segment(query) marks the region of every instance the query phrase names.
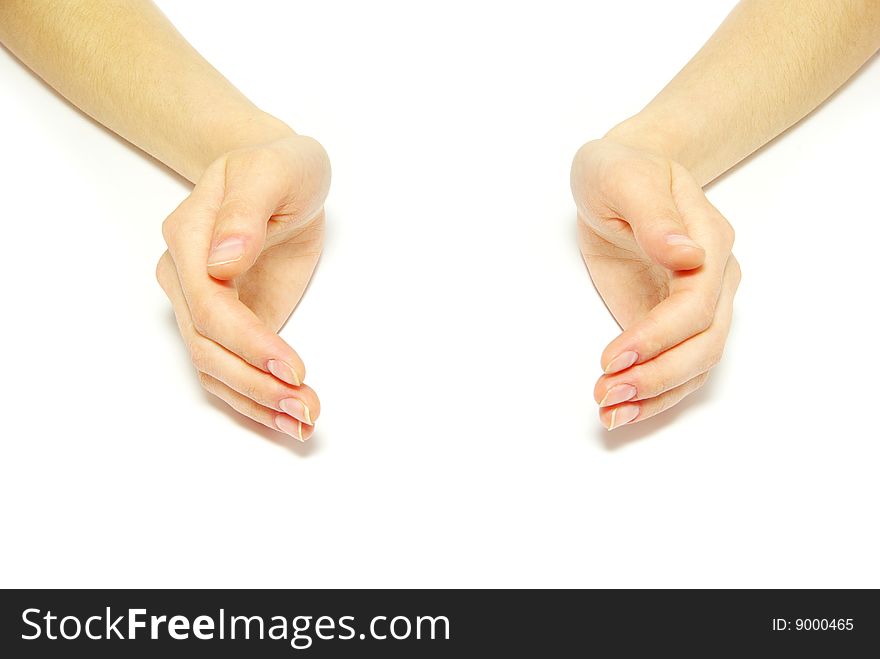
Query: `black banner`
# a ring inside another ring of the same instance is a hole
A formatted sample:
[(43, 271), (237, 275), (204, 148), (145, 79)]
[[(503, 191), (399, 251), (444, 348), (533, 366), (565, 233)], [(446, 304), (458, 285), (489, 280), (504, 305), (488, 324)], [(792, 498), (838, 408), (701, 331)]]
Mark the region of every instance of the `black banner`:
[(712, 656), (733, 651), (772, 656), (863, 656), (880, 651), (880, 602), (877, 591), (807, 590), (550, 591), (546, 590), (469, 591), (379, 590), (286, 591), (228, 590), (9, 590), (0, 592), (0, 657), (193, 657), (216, 653), (252, 657), (339, 657), (344, 656), (427, 657), (466, 656), (479, 652), (512, 653), (516, 656), (565, 656), (597, 650), (617, 657), (670, 652), (674, 656)]

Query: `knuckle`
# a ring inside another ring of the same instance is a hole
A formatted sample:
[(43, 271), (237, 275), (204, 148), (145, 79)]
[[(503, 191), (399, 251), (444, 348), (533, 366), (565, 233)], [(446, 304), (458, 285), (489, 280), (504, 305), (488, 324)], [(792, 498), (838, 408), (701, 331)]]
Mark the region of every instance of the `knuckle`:
[[(631, 342), (632, 350), (638, 354), (642, 360), (648, 360), (661, 353), (665, 347), (665, 336), (652, 327), (648, 327), (638, 336)], [(647, 367), (650, 362), (647, 361), (640, 366)]]
[(724, 351), (724, 341), (718, 341), (707, 350), (701, 365), (701, 375), (706, 375), (712, 369), (719, 364), (723, 357)]
[(241, 393), (245, 396), (250, 399), (258, 402), (262, 399), (259, 387), (254, 384), (248, 384), (242, 388)]
[(630, 383), (635, 387), (640, 397), (652, 396), (665, 391), (668, 387), (668, 376), (661, 370), (650, 362), (643, 365), (632, 379)]
[(672, 388), (672, 384), (667, 376), (663, 375), (657, 375), (652, 380), (651, 385), (642, 387), (642, 390), (647, 391), (654, 395), (658, 395), (671, 389)]
[(157, 281), (164, 290), (167, 290), (167, 285), (169, 273), (169, 268), (170, 266), (167, 260), (167, 252), (158, 260), (155, 271), (155, 276)]
[(598, 141), (589, 141), (580, 146), (573, 157), (573, 168), (584, 165), (590, 161), (590, 155), (594, 150)]
[(212, 314), (210, 301), (203, 298), (199, 298), (190, 302), (190, 309), (193, 325), (198, 333), (203, 335), (208, 335), (211, 329), (213, 313)]
[(307, 161), (312, 169), (317, 172), (329, 174), (330, 168), (330, 158), (324, 146), (317, 140), (309, 136), (302, 136), (300, 141), (303, 146), (303, 150), (306, 155)]
[(669, 409), (676, 405), (681, 399), (681, 397), (675, 396), (669, 395), (671, 396), (662, 396), (653, 411), (654, 414), (658, 414), (664, 412)]
[[(660, 353), (667, 347), (668, 337), (668, 331), (664, 331), (661, 321), (656, 318), (648, 318), (642, 327), (634, 336), (632, 342), (632, 349), (644, 359), (654, 356)], [(610, 358), (616, 355), (609, 355)]]
[(716, 303), (715, 300), (704, 295), (694, 302), (692, 313), (693, 325), (696, 334), (705, 331), (710, 328), (714, 320)]
[(573, 192), (576, 198), (584, 195), (594, 182), (592, 179), (595, 173), (594, 160), (594, 155), (597, 145), (597, 141), (592, 141), (584, 144), (577, 150), (572, 160), (570, 175), (570, 184)]
[(200, 341), (192, 341), (189, 346), (190, 359), (194, 367), (203, 375), (209, 370), (208, 365), (208, 351), (206, 346)]
[(202, 388), (210, 392), (212, 389), (212, 378), (205, 373), (200, 371), (198, 375), (199, 382)]
[(736, 236), (734, 227), (725, 218), (721, 217), (719, 230), (721, 234), (725, 246), (728, 250), (733, 248)]
[(702, 371), (706, 373), (713, 368), (718, 365), (721, 360), (724, 352), (720, 349), (713, 349), (707, 356)]
[(174, 242), (179, 224), (176, 213), (171, 213), (163, 222), (161, 228), (164, 241), (165, 240), (166, 244), (170, 246)]
[(729, 265), (734, 282), (734, 286), (738, 287), (742, 279), (742, 272), (741, 267), (737, 259), (733, 257), (731, 257)]
[(299, 152), (299, 156), (291, 182), (294, 198), (295, 215), (301, 218), (310, 218), (319, 212), (328, 194), (330, 185), (330, 163), (325, 151), (319, 143), (311, 138), (306, 138), (306, 147)]
[(725, 345), (722, 341), (715, 349), (712, 353), (710, 362), (712, 367), (716, 366), (722, 361), (725, 351)]

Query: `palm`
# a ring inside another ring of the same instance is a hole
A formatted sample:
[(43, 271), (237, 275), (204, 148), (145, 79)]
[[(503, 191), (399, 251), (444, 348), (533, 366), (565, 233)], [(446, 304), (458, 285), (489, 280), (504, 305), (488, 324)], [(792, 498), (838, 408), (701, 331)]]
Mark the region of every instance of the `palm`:
[(236, 280), (240, 300), (247, 306), (273, 331), (277, 332), (289, 317), (301, 299), (319, 259), (323, 243), (324, 231), (324, 213), (303, 228), (295, 230), (278, 242), (264, 250), (252, 268)]
[[(606, 238), (600, 235), (584, 221), (579, 221), (579, 241), (581, 252), (595, 286), (611, 313), (622, 329), (626, 329), (643, 317), (654, 307), (667, 297), (670, 283), (670, 272), (652, 262), (635, 244), (631, 236), (626, 246), (615, 244), (613, 237)], [(626, 224), (618, 220), (602, 220), (604, 222)], [(619, 231), (629, 231), (628, 227), (620, 226)]]

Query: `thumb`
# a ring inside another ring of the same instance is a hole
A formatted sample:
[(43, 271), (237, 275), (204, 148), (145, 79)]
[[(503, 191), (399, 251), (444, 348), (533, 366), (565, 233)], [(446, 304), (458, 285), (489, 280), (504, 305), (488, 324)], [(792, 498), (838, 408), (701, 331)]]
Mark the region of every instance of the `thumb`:
[(631, 222), (636, 241), (650, 259), (666, 268), (675, 271), (691, 270), (700, 267), (705, 262), (705, 250), (689, 236), (687, 229), (677, 215), (655, 215), (649, 219)]
[(226, 178), (224, 197), (217, 211), (207, 264), (208, 273), (214, 278), (224, 280), (234, 279), (248, 270), (255, 262), (263, 250), (266, 240), (268, 221), (277, 208), (283, 193), (283, 180), (278, 176), (250, 168), (245, 168), (237, 172), (228, 166)]
[(693, 240), (671, 194), (669, 182), (651, 177), (651, 179), (634, 180), (624, 187), (616, 205), (622, 217), (631, 226), (636, 242), (651, 260), (671, 270), (690, 270), (701, 266), (705, 259), (705, 249)]

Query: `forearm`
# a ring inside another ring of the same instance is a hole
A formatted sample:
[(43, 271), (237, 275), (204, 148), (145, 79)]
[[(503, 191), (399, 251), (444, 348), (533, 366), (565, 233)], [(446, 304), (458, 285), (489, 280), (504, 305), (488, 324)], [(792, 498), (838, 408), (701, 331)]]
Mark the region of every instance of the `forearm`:
[(244, 145), (259, 143), (292, 133), (289, 126), (261, 111), (194, 50), (151, 1), (145, 0), (3, 0), (0, 4), (0, 40), (16, 56), (83, 111), (194, 182), (212, 160), (227, 151)]
[(609, 136), (624, 142), (659, 151), (686, 166), (702, 185), (707, 183), (791, 126), (820, 104), (842, 84), (880, 47), (880, 3), (876, 0), (743, 0), (683, 70), (637, 115), (610, 130)]

